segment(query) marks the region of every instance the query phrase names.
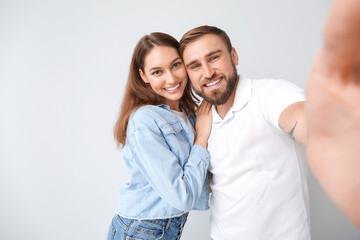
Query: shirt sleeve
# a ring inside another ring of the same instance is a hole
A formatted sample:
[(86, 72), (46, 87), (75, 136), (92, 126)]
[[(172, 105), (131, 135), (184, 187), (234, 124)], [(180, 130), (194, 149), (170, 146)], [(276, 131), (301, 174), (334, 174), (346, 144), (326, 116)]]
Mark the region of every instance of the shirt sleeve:
[(193, 145), (190, 152), (187, 163), (182, 168), (176, 156), (170, 149), (163, 135), (158, 132), (159, 129), (155, 130), (151, 128), (143, 128), (133, 132), (131, 144), (135, 154), (134, 160), (139, 167), (143, 175), (163, 200), (167, 202), (175, 208), (185, 212), (190, 211), (200, 197), (202, 192), (205, 179), (210, 158), (209, 154), (206, 149), (198, 145)]
[(278, 121), (281, 114), (283, 110), (292, 104), (298, 102), (305, 100), (304, 90), (292, 83), (284, 80), (276, 79), (264, 79), (262, 85), (259, 89), (258, 94), (258, 103), (264, 116), (268, 122), (272, 125), (277, 129), (281, 131)]

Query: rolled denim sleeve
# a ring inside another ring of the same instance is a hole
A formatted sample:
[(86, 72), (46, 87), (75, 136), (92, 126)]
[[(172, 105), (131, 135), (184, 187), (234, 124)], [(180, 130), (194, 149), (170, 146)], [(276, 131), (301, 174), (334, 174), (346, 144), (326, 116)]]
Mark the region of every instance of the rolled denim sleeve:
[(150, 127), (148, 128), (137, 129), (132, 133), (131, 140), (131, 145), (135, 153), (134, 159), (143, 175), (152, 187), (158, 193), (161, 198), (177, 209), (186, 212), (191, 210), (200, 197), (204, 187), (204, 183), (206, 179), (210, 156), (206, 149), (198, 145), (193, 145), (190, 152), (187, 163), (182, 168), (176, 156), (171, 150), (164, 137), (158, 129)]

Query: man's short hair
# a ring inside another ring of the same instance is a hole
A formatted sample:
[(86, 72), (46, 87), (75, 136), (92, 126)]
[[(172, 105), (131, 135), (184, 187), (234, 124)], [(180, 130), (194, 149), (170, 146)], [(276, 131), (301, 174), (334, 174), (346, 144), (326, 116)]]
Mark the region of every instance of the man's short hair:
[(224, 42), (229, 52), (230, 53), (232, 49), (232, 45), (230, 39), (226, 33), (226, 32), (214, 26), (203, 25), (193, 29), (189, 31), (184, 34), (180, 41), (179, 48), (179, 52), (182, 58), (185, 49), (187, 45), (193, 42), (197, 39), (207, 34), (213, 34), (219, 36)]

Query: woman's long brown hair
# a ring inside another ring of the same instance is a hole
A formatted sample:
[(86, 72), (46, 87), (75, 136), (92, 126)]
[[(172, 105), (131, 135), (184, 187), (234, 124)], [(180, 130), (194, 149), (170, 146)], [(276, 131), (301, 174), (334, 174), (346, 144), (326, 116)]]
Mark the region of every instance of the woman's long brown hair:
[[(141, 38), (135, 47), (131, 61), (129, 74), (125, 92), (118, 118), (114, 128), (114, 137), (118, 147), (124, 147), (126, 140), (126, 132), (129, 119), (131, 114), (140, 107), (146, 105), (158, 105), (164, 103), (164, 98), (153, 91), (151, 86), (143, 81), (139, 73), (140, 68), (144, 73), (144, 62), (145, 58), (152, 48), (159, 46), (165, 46), (172, 47), (178, 50), (179, 44), (177, 40), (168, 34), (158, 32), (154, 32)], [(189, 112), (190, 114), (194, 114), (196, 105), (195, 99), (197, 100), (192, 91), (190, 81), (188, 81), (180, 101)]]

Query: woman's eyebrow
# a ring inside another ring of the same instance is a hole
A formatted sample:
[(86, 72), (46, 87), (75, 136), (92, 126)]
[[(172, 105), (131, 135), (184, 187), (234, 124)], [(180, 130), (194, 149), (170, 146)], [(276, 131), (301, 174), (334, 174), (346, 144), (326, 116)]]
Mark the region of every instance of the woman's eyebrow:
[[(181, 60), (181, 59), (180, 55), (179, 57), (176, 57), (176, 58), (172, 60), (170, 65), (179, 60)], [(148, 70), (151, 71), (156, 70), (162, 68), (160, 67), (157, 66), (153, 67), (150, 69)]]

